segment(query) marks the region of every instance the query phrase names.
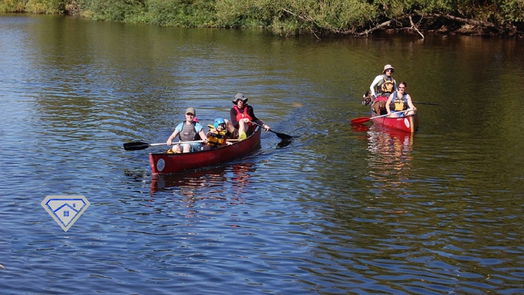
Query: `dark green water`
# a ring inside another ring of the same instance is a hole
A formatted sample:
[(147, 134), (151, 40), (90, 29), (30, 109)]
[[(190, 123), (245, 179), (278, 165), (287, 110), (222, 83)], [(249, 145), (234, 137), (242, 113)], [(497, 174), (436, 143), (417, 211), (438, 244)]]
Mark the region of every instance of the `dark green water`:
[[(465, 37), (431, 37), (424, 41), (405, 37), (346, 40), (280, 39), (262, 33), (216, 30), (190, 30), (92, 22), (73, 18), (51, 17), (1, 16), (0, 21), (0, 217), (0, 294), (210, 294), (272, 294), (524, 294), (523, 236), (524, 160), (524, 109), (521, 105), (524, 80), (523, 40), (493, 40)], [(261, 149), (252, 156), (219, 167), (155, 179), (151, 178), (146, 151), (125, 152), (121, 144), (133, 140), (164, 142), (189, 106), (196, 107), (198, 117), (206, 124), (219, 116), (227, 117), (234, 93), (244, 92), (260, 117), (279, 132), (299, 136), (289, 145), (279, 149), (276, 135), (265, 132)], [(414, 136), (352, 127), (348, 120), (370, 114), (359, 98), (386, 62), (396, 66), (395, 79), (406, 81), (419, 111), (420, 128)], [(81, 194), (88, 198), (92, 205), (66, 234), (39, 205), (46, 195)]]

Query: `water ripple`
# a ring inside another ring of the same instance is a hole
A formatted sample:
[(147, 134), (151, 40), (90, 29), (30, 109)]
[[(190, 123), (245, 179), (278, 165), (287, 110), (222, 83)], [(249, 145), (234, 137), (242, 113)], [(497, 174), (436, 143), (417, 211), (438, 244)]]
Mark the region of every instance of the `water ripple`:
[[(337, 41), (279, 40), (254, 32), (179, 29), (85, 21), (78, 18), (6, 16), (0, 18), (0, 87), (5, 95), (0, 103), (1, 185), (0, 265), (0, 289), (7, 294), (117, 293), (162, 294), (182, 293), (227, 294), (236, 289), (239, 293), (404, 294), (522, 294), (524, 273), (522, 265), (522, 174), (518, 168), (523, 164), (521, 121), (515, 87), (524, 72), (518, 65), (522, 57), (513, 41), (431, 39), (422, 44), (402, 39)], [(247, 157), (224, 165), (167, 176), (152, 177), (147, 159), (148, 152), (159, 151), (165, 147), (130, 152), (122, 150), (122, 143), (130, 141), (164, 142), (190, 105), (205, 125), (218, 116), (228, 117), (233, 94), (244, 91), (259, 116), (276, 131), (295, 136), (290, 145), (282, 146), (274, 133), (263, 133), (261, 149)], [(434, 104), (419, 104), (421, 127), (414, 136), (349, 124), (349, 119), (368, 115), (368, 109), (360, 106), (359, 95), (374, 74), (385, 47), (393, 60), (405, 60), (399, 67), (398, 77), (409, 80), (415, 100)], [(92, 205), (67, 233), (63, 232), (40, 206), (41, 199), (52, 194), (81, 194), (87, 196)], [(498, 58), (485, 58), (482, 50)], [(491, 93), (479, 97), (470, 93)]]

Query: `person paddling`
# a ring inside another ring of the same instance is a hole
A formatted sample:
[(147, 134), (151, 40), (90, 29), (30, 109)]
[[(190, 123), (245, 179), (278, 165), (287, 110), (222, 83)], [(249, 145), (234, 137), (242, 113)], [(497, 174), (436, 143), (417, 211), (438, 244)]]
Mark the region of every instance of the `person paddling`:
[[(415, 114), (417, 109), (414, 105), (412, 101), (411, 97), (406, 91), (407, 83), (403, 81), (399, 83), (398, 90), (391, 94), (386, 102), (386, 109), (388, 116), (393, 117), (402, 117), (411, 115)], [(397, 113), (392, 113), (391, 110), (392, 109)]]
[(242, 140), (246, 139), (249, 134), (254, 130), (255, 125), (259, 125), (267, 131), (271, 129), (269, 126), (255, 116), (254, 111), (252, 106), (247, 104), (248, 98), (242, 93), (237, 93), (234, 97), (233, 102), (234, 106), (230, 109), (231, 122), (234, 128), (238, 130), (238, 139)]
[[(172, 145), (174, 139), (178, 136), (181, 141), (194, 141), (200, 138), (203, 142), (207, 142), (207, 138), (202, 126), (200, 123), (194, 121), (196, 114), (196, 110), (192, 107), (188, 107), (185, 112), (185, 121), (178, 124), (173, 132), (169, 137), (166, 142), (167, 145)], [(200, 142), (192, 143), (175, 144), (167, 153), (178, 153), (182, 152), (185, 153), (197, 151), (201, 150), (202, 145)]]
[(393, 79), (392, 75), (394, 71), (394, 67), (390, 64), (386, 64), (383, 69), (383, 73), (375, 77), (373, 81), (370, 86), (370, 93), (374, 99), (372, 105), (372, 109), (375, 113), (375, 115), (379, 115), (386, 114), (386, 102), (391, 94), (397, 89), (397, 85), (395, 79)]

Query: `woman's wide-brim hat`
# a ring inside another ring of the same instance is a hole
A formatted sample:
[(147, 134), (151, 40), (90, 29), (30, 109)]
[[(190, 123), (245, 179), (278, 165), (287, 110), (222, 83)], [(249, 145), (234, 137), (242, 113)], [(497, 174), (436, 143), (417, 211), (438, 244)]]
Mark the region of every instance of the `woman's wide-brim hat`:
[(243, 95), (245, 94), (241, 93), (237, 93), (234, 97), (235, 98), (231, 101), (235, 104), (236, 104), (238, 100), (242, 100), (244, 103), (248, 101), (248, 98)]

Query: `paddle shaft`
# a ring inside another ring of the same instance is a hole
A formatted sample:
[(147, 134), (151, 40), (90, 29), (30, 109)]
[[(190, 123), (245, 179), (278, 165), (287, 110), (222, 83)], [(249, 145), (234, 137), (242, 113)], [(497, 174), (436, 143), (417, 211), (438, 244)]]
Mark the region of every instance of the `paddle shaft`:
[(412, 110), (410, 109), (409, 109), (401, 111), (393, 112), (389, 113), (391, 114), (386, 114), (377, 116), (369, 117), (364, 117), (356, 118), (351, 120), (352, 124), (362, 124), (367, 122), (373, 119), (389, 116), (389, 115), (394, 114), (406, 112)]
[(439, 104), (438, 103), (426, 102), (413, 101), (414, 104), (419, 104), (428, 105), (439, 106)]
[(388, 116), (392, 114), (397, 114), (406, 112), (411, 111), (413, 110), (411, 109), (406, 109), (406, 110), (391, 112), (390, 114), (386, 114), (372, 117), (370, 117), (370, 119), (374, 119), (376, 118)]
[[(271, 128), (267, 130), (277, 135), (280, 139), (285, 140), (290, 140), (293, 136), (288, 135), (283, 133), (277, 132), (273, 130)], [(263, 128), (263, 124), (260, 124), (255, 122), (255, 124)]]
[[(204, 141), (202, 140), (196, 140), (194, 141), (182, 141), (174, 142), (170, 145), (182, 144), (193, 143), (200, 143)], [(149, 144), (152, 146), (159, 145), (163, 145), (160, 143), (156, 143), (158, 144)], [(164, 145), (167, 145), (167, 143), (164, 143)]]
[[(152, 146), (161, 146), (168, 145), (166, 142), (162, 143), (155, 143), (137, 142), (130, 142), (128, 143), (124, 143), (123, 146), (125, 150), (141, 150), (146, 149)], [(203, 140), (199, 140), (197, 141), (181, 141), (172, 143), (172, 145), (179, 144), (188, 144), (192, 143), (203, 142)]]
[(370, 120), (373, 119), (383, 117), (390, 115), (391, 114), (383, 114), (385, 115), (374, 116), (369, 118)]
[[(174, 142), (170, 145), (183, 144), (196, 143), (203, 142), (203, 140), (198, 140), (194, 141), (182, 141)], [(163, 143), (150, 143), (149, 146), (158, 146), (169, 145), (165, 142)]]

